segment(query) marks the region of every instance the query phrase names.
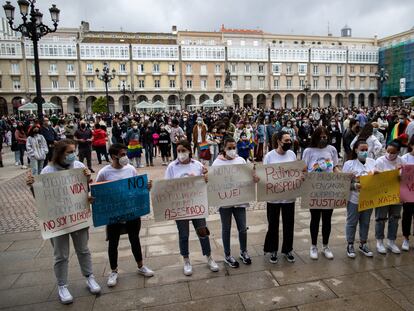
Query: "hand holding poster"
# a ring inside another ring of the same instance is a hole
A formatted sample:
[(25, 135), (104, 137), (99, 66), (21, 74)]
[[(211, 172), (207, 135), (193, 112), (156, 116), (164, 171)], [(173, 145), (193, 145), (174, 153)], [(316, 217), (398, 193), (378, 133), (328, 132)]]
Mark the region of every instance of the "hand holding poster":
[(84, 174), (82, 169), (74, 169), (70, 170), (66, 170), (54, 173), (37, 175), (33, 186), (41, 232), (43, 239), (47, 239), (79, 230), (88, 227), (92, 225), (91, 216), (90, 205), (88, 201), (88, 189), (87, 178)]
[(203, 176), (192, 177), (155, 181), (151, 191), (151, 197), (153, 208), (155, 221), (178, 220), (185, 219), (206, 218), (208, 214), (207, 185)]
[(251, 165), (247, 164), (238, 164), (236, 165), (223, 165), (210, 167), (208, 175), (208, 202), (209, 206), (216, 206), (221, 207), (238, 205), (255, 200), (255, 184), (253, 180), (253, 170)]
[(394, 204), (400, 203), (400, 193), (399, 174), (399, 170), (393, 170), (380, 173), (374, 175), (362, 176), (360, 178), (360, 183), (361, 187), (360, 191), (358, 211), (360, 212), (365, 210), (379, 207)]
[(311, 209), (333, 209), (346, 207), (349, 198), (352, 176), (352, 174), (346, 173), (336, 173), (314, 172), (306, 173), (305, 182), (302, 189), (302, 198), (301, 207)]
[(95, 227), (132, 220), (149, 213), (150, 209), (148, 183), (147, 175), (140, 175), (129, 178), (114, 181), (95, 184), (91, 185), (91, 193), (94, 200), (92, 207), (93, 215), (93, 222)]
[(401, 180), (400, 185), (400, 189), (401, 201), (404, 202), (414, 202), (414, 165), (404, 165), (402, 168)]
[(285, 163), (262, 165), (258, 165), (256, 168), (256, 175), (261, 179), (257, 184), (257, 201), (293, 200), (300, 196), (303, 182), (304, 180), (304, 174), (303, 170), (306, 166), (303, 161), (294, 161)]

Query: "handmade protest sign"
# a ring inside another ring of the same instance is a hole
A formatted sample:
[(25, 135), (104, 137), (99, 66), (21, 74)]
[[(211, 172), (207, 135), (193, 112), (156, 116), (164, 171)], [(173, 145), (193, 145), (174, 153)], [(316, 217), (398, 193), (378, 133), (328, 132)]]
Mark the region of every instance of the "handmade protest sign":
[(35, 181), (33, 186), (38, 214), (38, 219), (41, 232), (43, 239), (47, 239), (65, 234), (85, 228), (92, 225), (91, 216), (90, 205), (88, 201), (88, 189), (87, 178), (84, 174), (82, 169), (74, 169), (70, 170), (66, 170), (54, 173), (37, 175), (34, 177)]
[(301, 207), (309, 209), (330, 209), (343, 208), (347, 206), (347, 202), (349, 198), (352, 176), (353, 174), (345, 173), (308, 172), (305, 177), (305, 181), (302, 190), (302, 198)]
[(374, 175), (360, 176), (360, 183), (361, 187), (360, 192), (358, 210), (360, 212), (365, 210), (379, 207), (389, 205), (396, 204), (400, 203), (400, 191), (399, 174), (399, 170), (393, 170), (380, 173)]
[(300, 196), (301, 196), (301, 191), (304, 179), (304, 174), (303, 170), (306, 166), (303, 161), (295, 161), (289, 162), (275, 164), (261, 165), (256, 166), (256, 175), (261, 179), (257, 184), (257, 201), (293, 200)]
[(400, 197), (402, 202), (414, 202), (414, 165), (404, 165), (402, 168), (400, 187)]
[(234, 165), (225, 165), (213, 166), (209, 168), (207, 190), (208, 188), (208, 202), (209, 206), (217, 206), (222, 207), (239, 205), (245, 203), (255, 200), (255, 184), (253, 180), (253, 169), (251, 165), (247, 164), (238, 164)]
[(150, 210), (150, 202), (148, 186), (148, 180), (147, 175), (140, 175), (129, 178), (113, 181), (95, 184), (91, 185), (91, 194), (94, 199), (92, 206), (93, 223), (95, 227), (117, 223), (136, 219), (141, 216), (149, 214)]
[(178, 220), (186, 219), (205, 218), (208, 216), (207, 185), (203, 176), (198, 176), (194, 177), (190, 177), (175, 179), (155, 181), (151, 191), (151, 199), (153, 207), (155, 221)]

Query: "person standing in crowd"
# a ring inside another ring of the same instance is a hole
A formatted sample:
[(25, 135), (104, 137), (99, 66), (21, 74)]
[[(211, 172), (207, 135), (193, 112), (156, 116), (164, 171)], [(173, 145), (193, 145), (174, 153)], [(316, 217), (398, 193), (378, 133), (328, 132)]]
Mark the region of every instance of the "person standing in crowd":
[(40, 129), (39, 133), (44, 137), (46, 141), (48, 146), (48, 150), (49, 150), (46, 158), (44, 162), (44, 168), (52, 158), (53, 157), (54, 147), (55, 143), (59, 140), (59, 138), (56, 132), (51, 125), (51, 121), (47, 118), (43, 118), (43, 123)]
[(351, 184), (351, 192), (347, 207), (346, 232), (347, 247), (346, 251), (349, 258), (354, 258), (356, 257), (354, 246), (355, 236), (358, 223), (359, 223), (359, 232), (360, 242), (359, 249), (361, 253), (368, 257), (372, 257), (373, 255), (367, 244), (370, 220), (371, 219), (372, 209), (369, 209), (358, 213), (359, 194), (360, 188), (359, 176), (361, 176), (373, 174), (375, 169), (375, 160), (368, 157), (369, 144), (364, 140), (360, 139), (355, 142), (352, 150), (351, 159), (344, 163), (343, 172), (346, 173), (352, 173), (354, 177)]
[[(154, 274), (154, 272), (143, 264), (143, 258), (139, 236), (141, 225), (141, 219), (139, 216), (138, 218), (124, 222), (107, 225), (106, 230), (108, 242), (108, 255), (110, 263), (111, 272), (109, 275), (107, 283), (108, 287), (113, 287), (117, 284), (118, 276), (118, 248), (121, 232), (127, 232), (130, 243), (132, 252), (138, 267), (138, 273), (151, 278)], [(97, 174), (96, 182), (114, 181), (133, 177), (138, 175), (135, 168), (129, 164), (129, 160), (127, 156), (127, 146), (117, 143), (110, 146), (109, 150), (109, 154), (112, 160), (112, 164), (104, 166)], [(151, 187), (151, 180), (148, 183), (149, 190)]]
[(292, 141), (292, 151), (293, 149), (293, 142), (297, 140), (296, 135), (295, 129), (293, 127), (292, 122), (291, 120), (287, 120), (284, 127), (281, 129), (283, 132), (287, 132), (290, 136)]
[(207, 140), (207, 127), (204, 123), (202, 118), (198, 116), (196, 124), (193, 128), (192, 136), (194, 145), (197, 152), (198, 158), (200, 158), (200, 144), (205, 143)]
[(177, 142), (185, 138), (185, 135), (183, 130), (180, 126), (179, 128), (179, 122), (177, 119), (173, 119), (172, 122), (171, 126), (170, 139), (172, 143), (173, 155), (174, 160), (178, 159), (177, 158)]
[(265, 138), (265, 130), (264, 121), (262, 117), (259, 117), (257, 121), (257, 125), (255, 135), (255, 141), (256, 145), (254, 149), (255, 161), (260, 162), (262, 161), (263, 157), (263, 153)]
[(358, 121), (361, 128), (365, 127), (365, 126), (368, 121), (368, 119), (366, 115), (364, 110), (362, 109), (360, 109), (358, 115), (357, 113), (356, 120)]
[(378, 140), (381, 144), (383, 148), (385, 148), (385, 144), (386, 142), (385, 138), (381, 131), (379, 130), (379, 126), (378, 122), (372, 122), (373, 130), (373, 134)]
[(376, 120), (378, 124), (379, 132), (383, 134), (384, 138), (386, 138), (388, 129), (388, 122), (384, 111), (381, 110), (378, 116), (377, 115), (377, 120)]
[[(165, 173), (165, 179), (169, 179), (182, 178), (192, 176), (205, 176), (206, 180), (207, 169), (198, 161), (192, 159), (191, 154), (192, 150), (191, 145), (186, 139), (176, 142), (177, 159), (169, 164)], [(207, 257), (207, 264), (210, 270), (214, 272), (219, 271), (219, 267), (211, 255), (211, 249), (209, 237), (210, 233), (207, 226), (205, 217), (200, 219), (191, 219), (195, 230), (198, 236), (201, 246), (203, 255)], [(176, 220), (176, 223), (179, 235), (179, 241), (180, 253), (184, 260), (184, 267), (183, 269), (184, 275), (188, 276), (192, 275), (193, 271), (189, 256), (189, 224), (190, 220)]]
[(410, 122), (407, 126), (405, 132), (407, 134), (409, 141), (414, 135), (414, 111), (412, 111), (410, 117), (411, 118)]
[[(232, 216), (234, 216), (236, 223), (239, 237), (240, 251), (239, 257), (245, 265), (250, 265), (252, 262), (247, 250), (247, 232), (246, 209), (250, 204), (248, 202), (235, 206), (224, 206), (219, 208), (220, 216), (222, 227), (222, 237), (225, 255), (224, 260), (231, 268), (239, 268), (239, 262), (231, 254), (230, 240)], [(223, 154), (218, 156), (218, 158), (214, 161), (212, 166), (230, 165), (239, 164), (246, 164), (246, 161), (241, 157), (237, 155), (236, 146), (236, 142), (234, 138), (227, 138), (224, 142), (224, 149)]]
[(349, 126), (345, 131), (343, 138), (343, 144), (345, 156), (345, 161), (351, 159), (352, 149), (350, 145), (351, 145), (351, 143), (359, 132), (360, 130), (359, 122), (355, 119), (351, 119), (349, 123)]
[[(409, 237), (411, 233), (411, 226), (413, 221), (414, 211), (414, 202), (403, 202), (402, 225), (402, 231), (403, 237), (402, 250), (409, 251), (410, 247), (409, 241)], [(408, 146), (408, 153), (407, 153), (401, 157), (404, 165), (414, 165), (414, 134), (410, 139)]]
[(162, 159), (162, 165), (164, 166), (168, 165), (169, 160), (169, 156), (168, 152), (170, 147), (171, 140), (170, 142), (170, 135), (165, 128), (165, 125), (162, 123), (160, 123), (159, 144), (160, 151)]
[(409, 122), (407, 113), (403, 112), (400, 112), (398, 115), (398, 120), (395, 125), (394, 125), (390, 134), (387, 141), (390, 142), (395, 139), (397, 139), (403, 134), (404, 134), (406, 129), (410, 122)]
[[(398, 226), (398, 221), (401, 216), (401, 211), (402, 207), (401, 204), (397, 204), (375, 208), (375, 221), (376, 219), (375, 235), (377, 242), (376, 247), (379, 254), (387, 254), (387, 247), (392, 253), (399, 254), (400, 250), (395, 241), (397, 236)], [(385, 155), (380, 157), (376, 160), (375, 169), (376, 172), (381, 172), (393, 170), (401, 168), (403, 161), (399, 155), (398, 155), (401, 149), (401, 140), (395, 139), (388, 144)], [(384, 238), (385, 224), (388, 219), (388, 230), (387, 234), (388, 242), (385, 248), (383, 241)]]
[[(69, 237), (71, 237), (83, 276), (86, 278), (86, 283), (89, 289), (92, 294), (100, 294), (101, 288), (95, 279), (93, 273), (91, 255), (88, 245), (89, 235), (89, 228), (84, 228), (76, 231), (58, 236), (50, 239), (53, 248), (54, 256), (54, 271), (57, 282), (59, 299), (62, 304), (68, 304), (73, 302), (73, 298), (68, 289), (68, 266), (70, 254), (69, 245)], [(50, 163), (42, 170), (41, 174), (45, 174), (57, 172), (65, 170), (69, 170), (82, 168), (86, 177), (90, 180), (90, 173), (82, 163), (76, 160), (76, 141), (65, 139), (59, 141), (54, 145), (55, 149)], [(32, 187), (34, 181), (33, 175), (29, 174), (26, 184)]]
[[(279, 248), (279, 234), (280, 212), (282, 212), (283, 232), (283, 242), (281, 252), (288, 262), (295, 263), (295, 258), (293, 254), (294, 219), (295, 211), (295, 199), (290, 200), (280, 200), (271, 202), (267, 202), (267, 212), (268, 228), (265, 239), (264, 246), (264, 253), (271, 253), (269, 261), (274, 264), (278, 262), (278, 257), (277, 253)], [(289, 133), (282, 131), (273, 134), (272, 140), (273, 146), (273, 150), (267, 153), (264, 158), (263, 164), (275, 164), (296, 161), (296, 154), (291, 150), (292, 144), (292, 140)]]
[(27, 141), (26, 140), (26, 145), (27, 155), (30, 161), (30, 166), (32, 170), (32, 175), (39, 175), (43, 168), (44, 161), (46, 158), (48, 151), (47, 143), (44, 137), (39, 134), (39, 130), (40, 126), (35, 125), (29, 128)]
[(266, 139), (268, 148), (268, 152), (269, 152), (273, 149), (272, 138), (274, 134), (280, 130), (276, 126), (276, 120), (273, 118), (266, 127)]
[(142, 145), (141, 147), (140, 140), (140, 131), (138, 128), (138, 124), (134, 121), (130, 123), (132, 124), (131, 128), (127, 131), (126, 138), (128, 149), (127, 155), (132, 164), (135, 159), (136, 168), (140, 168), (145, 167), (141, 163)]
[(328, 129), (329, 137), (329, 144), (333, 146), (334, 146), (337, 151), (339, 157), (342, 157), (340, 156), (341, 152), (341, 140), (342, 136), (339, 125), (335, 119), (336, 118), (331, 118), (330, 123), (327, 128)]
[(98, 124), (95, 124), (95, 128), (92, 132), (92, 146), (96, 152), (97, 156), (98, 163), (102, 165), (102, 156), (104, 156), (107, 163), (108, 162), (109, 164), (109, 160), (107, 151), (106, 147), (107, 139), (107, 135), (106, 130), (102, 129), (100, 124), (96, 123)]
[[(327, 129), (322, 126), (318, 126), (312, 136), (310, 147), (306, 149), (303, 154), (303, 161), (306, 163), (308, 172), (324, 172), (335, 173), (340, 172), (338, 165), (338, 155), (336, 149), (332, 146), (327, 144), (329, 135)], [(318, 259), (318, 253), (317, 242), (319, 230), (320, 219), (322, 218), (322, 235), (323, 247), (322, 251), (326, 258), (333, 260), (334, 256), (328, 245), (331, 231), (331, 220), (333, 212), (333, 209), (310, 209), (311, 216), (310, 229), (312, 244), (310, 250), (310, 255), (311, 259)]]
[(122, 130), (120, 125), (120, 121), (121, 120), (117, 119), (115, 121), (114, 119), (112, 130), (111, 129), (112, 134), (111, 141), (113, 144), (117, 143), (121, 143), (123, 142), (122, 137)]
[(153, 139), (154, 129), (150, 124), (149, 120), (145, 120), (143, 124), (143, 126), (140, 131), (140, 138), (143, 148), (144, 146), (145, 152), (146, 167), (152, 166), (154, 166), (153, 161)]
[(11, 131), (11, 151), (13, 151), (14, 152), (15, 166), (17, 166), (21, 165), (20, 160), (20, 152), (18, 146), (17, 140), (15, 135), (17, 130), (18, 125), (14, 119), (12, 124)]
[(64, 133), (65, 137), (69, 139), (73, 139), (74, 137), (74, 135), (77, 129), (75, 125), (73, 120), (69, 120), (68, 124), (65, 126), (65, 130)]
[(74, 138), (75, 140), (78, 144), (78, 155), (79, 161), (83, 163), (85, 158), (86, 158), (87, 164), (88, 169), (93, 173), (95, 172), (92, 168), (92, 151), (91, 147), (92, 143), (92, 132), (86, 125), (86, 121), (81, 119), (80, 124), (80, 128), (75, 131)]
[(26, 150), (27, 135), (24, 129), (23, 123), (19, 122), (18, 123), (17, 129), (15, 132), (15, 137), (17, 142), (17, 146), (19, 153), (19, 155), (20, 159), (19, 159), (21, 166), (22, 169), (26, 169), (28, 167), (24, 165), (24, 154)]
[(55, 131), (57, 134), (58, 140), (67, 138), (66, 137), (65, 134), (65, 121), (61, 119), (62, 120), (58, 120), (55, 126), (53, 127)]
[(244, 159), (246, 161), (248, 161), (249, 158), (252, 150), (254, 148), (252, 144), (247, 137), (247, 135), (243, 132), (241, 135), (240, 139), (237, 143), (237, 151), (238, 155)]
[(195, 154), (196, 147), (195, 145), (196, 141), (192, 141), (193, 137), (193, 134), (194, 122), (191, 115), (190, 118), (187, 113), (185, 113), (182, 118), (180, 122), (179, 121), (179, 126), (182, 128), (185, 135), (190, 144), (193, 144), (194, 148), (194, 152)]
[(369, 158), (376, 159), (379, 155), (382, 149), (382, 145), (378, 139), (373, 135), (373, 125), (370, 123), (366, 123), (365, 127), (361, 130), (359, 134), (354, 138), (350, 145), (351, 149), (357, 140), (365, 140), (368, 144), (369, 148), (368, 149), (368, 156)]
[(305, 116), (302, 121), (302, 123), (299, 129), (298, 133), (299, 145), (301, 149), (301, 158), (302, 158), (304, 150), (309, 147), (311, 139), (311, 137), (314, 131), (313, 127), (308, 118)]

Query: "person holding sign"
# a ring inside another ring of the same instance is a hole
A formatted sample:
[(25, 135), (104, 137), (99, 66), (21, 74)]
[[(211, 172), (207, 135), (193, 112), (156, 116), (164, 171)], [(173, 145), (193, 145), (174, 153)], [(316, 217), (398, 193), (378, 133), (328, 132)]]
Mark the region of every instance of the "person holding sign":
[[(120, 237), (122, 230), (127, 232), (130, 243), (132, 252), (138, 267), (138, 273), (151, 278), (155, 273), (150, 269), (143, 265), (143, 261), (139, 234), (141, 226), (141, 220), (139, 216), (138, 218), (129, 221), (107, 225), (108, 254), (111, 270), (107, 283), (108, 287), (113, 287), (117, 284), (118, 274), (118, 246)], [(111, 164), (106, 166), (99, 171), (97, 175), (96, 182), (114, 181), (137, 176), (136, 170), (129, 162), (127, 154), (128, 148), (124, 144), (117, 143), (110, 146), (109, 150), (109, 154), (112, 160)], [(148, 189), (152, 186), (148, 181)]]
[[(295, 205), (295, 200), (277, 200), (279, 201), (267, 202), (267, 208), (268, 230), (265, 238), (264, 247), (264, 253), (271, 253), (269, 261), (274, 264), (278, 262), (278, 258), (277, 254), (279, 243), (279, 229), (280, 211), (282, 211), (283, 231), (283, 236), (282, 253), (288, 261), (292, 263), (295, 262), (295, 258), (292, 252), (293, 248), (294, 223)], [(296, 161), (297, 159), (295, 153), (291, 150), (292, 146), (292, 140), (290, 135), (288, 132), (280, 131), (272, 135), (272, 144), (274, 149), (266, 154), (263, 161), (263, 164), (270, 164)]]
[[(402, 225), (402, 231), (404, 239), (401, 247), (404, 251), (408, 251), (410, 249), (409, 242), (409, 238), (411, 231), (411, 225), (413, 220), (414, 212), (414, 202), (403, 202)], [(405, 165), (414, 165), (414, 134), (410, 140), (408, 144), (408, 152), (401, 157)]]
[[(70, 252), (69, 249), (69, 236), (71, 236), (82, 273), (86, 278), (86, 283), (89, 289), (92, 294), (100, 294), (101, 288), (93, 275), (91, 255), (88, 247), (89, 233), (89, 228), (85, 228), (76, 231), (51, 238), (51, 242), (54, 252), (54, 272), (57, 280), (58, 288), (58, 295), (61, 303), (68, 304), (73, 302), (73, 298), (68, 289), (68, 265)], [(76, 142), (69, 139), (57, 141), (54, 147), (54, 151), (51, 162), (41, 171), (41, 175), (60, 171), (80, 168), (84, 168), (84, 173), (90, 180), (90, 173), (83, 163), (76, 160)], [(27, 179), (27, 184), (32, 187), (34, 180), (33, 176), (30, 174)]]
[[(200, 176), (204, 175), (207, 183), (207, 169), (198, 161), (191, 158), (191, 144), (185, 140), (180, 140), (176, 144), (177, 159), (169, 164), (165, 173), (165, 179), (170, 179), (187, 177), (192, 176)], [(211, 271), (215, 272), (219, 271), (219, 267), (212, 257), (211, 254), (211, 249), (209, 237), (210, 233), (207, 226), (205, 217), (200, 219), (191, 219), (192, 222), (199, 239), (201, 246), (203, 255), (207, 257), (207, 264)], [(189, 257), (189, 219), (183, 220), (176, 220), (176, 223), (179, 235), (179, 241), (180, 253), (184, 259), (184, 275), (188, 276), (192, 275), (192, 268)]]
[[(388, 219), (388, 231), (387, 236), (388, 240), (387, 247), (393, 254), (400, 254), (400, 249), (395, 243), (398, 227), (398, 221), (400, 217), (402, 208), (401, 204), (397, 204), (375, 208), (375, 215), (376, 223), (375, 230), (375, 234), (377, 241), (376, 245), (377, 251), (381, 254), (386, 254), (387, 252), (383, 242), (384, 237), (385, 223)], [(399, 155), (402, 145), (400, 139), (394, 139), (387, 146), (385, 155), (380, 157), (376, 160), (375, 169), (376, 172), (381, 172), (401, 169), (403, 161)]]
[[(328, 138), (329, 134), (326, 128), (322, 126), (320, 126), (315, 129), (311, 139), (310, 147), (305, 149), (303, 155), (303, 161), (306, 163), (308, 172), (340, 172), (338, 165), (338, 155), (336, 149), (332, 145), (328, 145)], [(331, 218), (333, 213), (333, 209), (310, 209), (311, 216), (310, 229), (312, 244), (310, 250), (310, 258), (314, 259), (318, 259), (317, 239), (318, 237), (320, 220), (322, 217), (322, 227), (323, 249), (322, 251), (326, 258), (333, 260), (334, 256), (328, 245), (331, 231)]]
[(345, 162), (343, 168), (343, 173), (353, 173), (355, 176), (351, 184), (351, 193), (347, 207), (346, 231), (347, 247), (347, 254), (349, 258), (355, 258), (356, 254), (355, 255), (354, 243), (357, 225), (359, 222), (359, 228), (360, 244), (359, 249), (366, 257), (372, 257), (373, 255), (367, 244), (368, 235), (370, 220), (372, 212), (372, 208), (358, 213), (359, 194), (360, 187), (359, 180), (359, 176), (373, 174), (375, 169), (375, 160), (369, 157), (369, 145), (367, 141), (362, 139), (356, 141), (353, 146), (351, 155), (351, 159)]
[[(224, 260), (231, 268), (239, 268), (239, 263), (231, 254), (230, 240), (232, 215), (234, 216), (239, 234), (240, 252), (239, 258), (243, 261), (244, 264), (250, 265), (252, 262), (247, 250), (247, 236), (246, 215), (246, 209), (250, 204), (248, 202), (235, 206), (223, 206), (219, 208), (222, 227), (222, 237), (225, 255)], [(229, 137), (224, 140), (224, 149), (223, 154), (218, 157), (213, 163), (212, 166), (230, 165), (237, 164), (246, 164), (246, 161), (242, 157), (238, 156), (236, 150), (237, 146), (234, 138)]]

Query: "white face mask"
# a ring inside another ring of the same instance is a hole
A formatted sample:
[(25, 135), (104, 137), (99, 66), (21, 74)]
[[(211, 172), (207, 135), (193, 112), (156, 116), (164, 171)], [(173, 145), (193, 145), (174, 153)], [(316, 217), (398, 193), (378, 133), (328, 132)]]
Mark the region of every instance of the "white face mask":
[(179, 161), (180, 162), (184, 162), (188, 160), (189, 158), (189, 152), (179, 152), (177, 155), (177, 157)]
[(233, 150), (226, 150), (226, 156), (232, 159), (236, 158), (237, 154), (236, 150), (232, 149)]
[(134, 131), (135, 130), (139, 128), (137, 126), (133, 126)]
[(118, 160), (120, 165), (124, 167), (125, 166), (128, 164), (129, 164), (129, 160), (127, 156), (122, 156), (124, 157), (120, 157)]

